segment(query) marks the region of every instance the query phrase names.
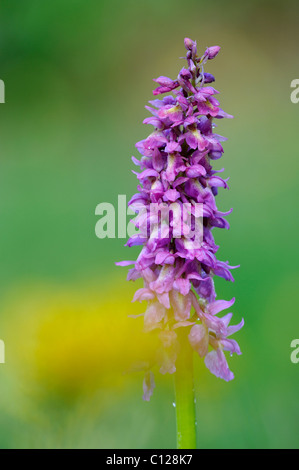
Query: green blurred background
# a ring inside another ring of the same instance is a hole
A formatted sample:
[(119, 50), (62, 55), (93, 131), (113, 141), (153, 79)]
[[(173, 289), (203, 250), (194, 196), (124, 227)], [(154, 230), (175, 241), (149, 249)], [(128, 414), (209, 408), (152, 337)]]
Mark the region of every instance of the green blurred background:
[(127, 318), (128, 313), (141, 313), (144, 306), (130, 303), (136, 285), (126, 283), (126, 268), (114, 267), (115, 260), (132, 259), (138, 251), (124, 247), (124, 240), (98, 240), (95, 235), (95, 206), (102, 201), (116, 203), (118, 194), (132, 195), (137, 187), (130, 156), (137, 153), (133, 144), (147, 135), (150, 129), (140, 123), (148, 115), (143, 105), (152, 98), (153, 78), (162, 75), (175, 77), (184, 63), (178, 59), (184, 54), (183, 37), (196, 39), (201, 50), (210, 45), (222, 45), (222, 52), (207, 70), (215, 75), (222, 107), (236, 119), (219, 121), (218, 131), (229, 138), (222, 161), (215, 164), (218, 169), (224, 166), (230, 179), (230, 190), (220, 192), (218, 206), (224, 210), (235, 207), (230, 219), (231, 231), (215, 231), (216, 240), (221, 246), (219, 258), (242, 266), (235, 273), (235, 284), (217, 281), (218, 298), (237, 298), (234, 310), (236, 323), (244, 316), (246, 325), (237, 337), (244, 355), (229, 360), (236, 379), (228, 384), (212, 376), (198, 359), (196, 366), (198, 441), (202, 448), (298, 448), (298, 380), (299, 366), (290, 362), (291, 340), (299, 337), (298, 296), (298, 223), (296, 202), (298, 197), (298, 120), (299, 106), (290, 102), (290, 82), (299, 76), (298, 50), (299, 38), (298, 21), (299, 5), (297, 1), (240, 1), (118, 0), (23, 0), (2, 0), (0, 8), (0, 78), (6, 83), (6, 104), (0, 105), (0, 264), (0, 336), (6, 344), (6, 364), (0, 366), (0, 448), (175, 448), (175, 422), (172, 377), (157, 376), (157, 387), (150, 403), (142, 402), (142, 378), (140, 374), (122, 374), (151, 345), (139, 340), (141, 323)]

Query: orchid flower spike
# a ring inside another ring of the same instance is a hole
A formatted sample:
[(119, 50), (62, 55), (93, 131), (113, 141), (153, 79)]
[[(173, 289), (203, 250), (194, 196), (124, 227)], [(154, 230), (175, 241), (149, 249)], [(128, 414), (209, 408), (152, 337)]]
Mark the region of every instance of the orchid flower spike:
[[(215, 227), (229, 229), (229, 224), (225, 218), (231, 211), (223, 213), (217, 209), (216, 198), (219, 188), (228, 188), (227, 180), (220, 177), (212, 166), (213, 161), (221, 158), (223, 151), (222, 142), (227, 139), (214, 132), (214, 119), (229, 118), (233, 117), (222, 110), (216, 96), (219, 92), (211, 84), (216, 80), (212, 75), (203, 71), (203, 65), (218, 54), (220, 46), (208, 47), (201, 57), (197, 55), (197, 43), (185, 37), (186, 58), (187, 64), (174, 80), (163, 75), (154, 80), (159, 86), (153, 90), (154, 96), (165, 95), (148, 103), (147, 109), (152, 115), (143, 122), (153, 126), (154, 130), (147, 138), (137, 143), (136, 147), (141, 155), (140, 161), (133, 157), (133, 161), (139, 168), (140, 172), (136, 174), (139, 182), (138, 191), (128, 204), (137, 214), (134, 222), (140, 233), (134, 235), (127, 241), (127, 246), (139, 245), (143, 248), (128, 275), (129, 280), (143, 279), (144, 286), (135, 293), (134, 300), (148, 302), (144, 314), (144, 328), (146, 332), (157, 331), (161, 344), (157, 357), (157, 365), (162, 374), (176, 372), (176, 359), (180, 353), (177, 338), (177, 328), (187, 328), (190, 346), (204, 361), (206, 366), (214, 375), (227, 381), (235, 378), (229, 368), (225, 352), (241, 355), (238, 343), (229, 337), (243, 327), (243, 320), (237, 325), (230, 325), (232, 313), (219, 317), (219, 313), (231, 307), (235, 300), (216, 300), (214, 277), (219, 276), (229, 281), (235, 281), (230, 271), (236, 267), (217, 259), (216, 254), (219, 248), (215, 243), (212, 233)], [(152, 368), (146, 370), (143, 386), (144, 399), (149, 400), (155, 385)], [(156, 212), (163, 213), (170, 207), (172, 214), (168, 224), (159, 223)], [(192, 221), (190, 225), (182, 210), (184, 204), (189, 204)], [(203, 208), (199, 218), (195, 213), (196, 204)], [(202, 236), (200, 242), (196, 235), (201, 229)], [(131, 263), (124, 261), (116, 264), (126, 266)], [(177, 234), (182, 227), (183, 233)]]

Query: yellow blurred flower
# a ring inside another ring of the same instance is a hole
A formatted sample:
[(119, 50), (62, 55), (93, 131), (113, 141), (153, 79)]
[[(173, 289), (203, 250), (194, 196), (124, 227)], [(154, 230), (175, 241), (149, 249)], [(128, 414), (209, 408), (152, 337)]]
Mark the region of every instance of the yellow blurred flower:
[(130, 370), (134, 364), (152, 361), (157, 346), (155, 334), (151, 335), (142, 333), (143, 319), (128, 319), (128, 315), (143, 313), (145, 306), (138, 303), (131, 303), (135, 287), (126, 285), (126, 281), (118, 282), (114, 281), (103, 285), (100, 290), (90, 288), (84, 289), (66, 289), (36, 286), (24, 294), (20, 290), (17, 294), (18, 301), (10, 304), (9, 335), (8, 339), (12, 362), (30, 388), (34, 385), (45, 393), (61, 396), (74, 397), (85, 393), (89, 394), (103, 388), (119, 389), (130, 382), (130, 376), (123, 373)]

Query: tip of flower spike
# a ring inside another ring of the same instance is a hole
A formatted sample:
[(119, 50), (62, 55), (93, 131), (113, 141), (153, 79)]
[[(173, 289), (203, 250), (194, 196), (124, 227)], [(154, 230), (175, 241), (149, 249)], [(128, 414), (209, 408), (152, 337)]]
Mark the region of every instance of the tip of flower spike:
[(186, 37), (185, 39), (184, 37), (184, 44), (186, 49), (188, 50), (192, 50), (192, 49), (195, 44), (195, 42), (191, 40), (192, 39)]
[[(194, 61), (197, 55), (197, 43), (189, 38), (185, 38), (184, 40), (184, 44), (187, 51), (186, 59), (187, 59), (189, 67), (191, 67), (192, 63), (192, 59), (190, 63), (190, 61), (191, 57)], [(193, 65), (194, 67), (194, 64)]]

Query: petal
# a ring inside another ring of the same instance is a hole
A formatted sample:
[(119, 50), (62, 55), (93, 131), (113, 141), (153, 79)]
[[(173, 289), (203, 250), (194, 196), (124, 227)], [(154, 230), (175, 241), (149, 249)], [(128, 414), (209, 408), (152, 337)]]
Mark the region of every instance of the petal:
[(173, 122), (181, 121), (183, 117), (183, 114), (182, 109), (179, 105), (175, 106), (170, 105), (166, 105), (159, 110), (158, 115), (160, 119), (164, 119), (167, 118), (171, 120)]
[(139, 288), (135, 293), (132, 302), (138, 301), (140, 302), (144, 300), (151, 300), (155, 298), (155, 294), (149, 289), (145, 288)]
[(115, 265), (125, 267), (123, 266), (128, 266), (136, 263), (136, 261), (123, 261), (119, 262), (116, 262)]
[(159, 301), (166, 309), (170, 309), (170, 303), (169, 294), (170, 293), (166, 292), (162, 294), (157, 294), (157, 297)]
[(142, 172), (143, 173), (137, 174), (138, 173), (134, 172), (136, 174), (138, 179), (141, 180), (148, 177), (156, 177), (156, 179), (159, 175), (159, 174), (156, 170), (152, 169), (147, 169)]
[(244, 319), (242, 319), (242, 321), (237, 325), (233, 325), (228, 327), (227, 332), (227, 336), (230, 336), (241, 329), (244, 325)]
[(185, 321), (189, 319), (190, 315), (191, 304), (191, 300), (189, 295), (184, 296), (178, 292), (174, 290), (173, 290), (170, 295), (171, 299), (171, 304), (173, 308), (176, 321)]
[(209, 178), (208, 182), (211, 187), (219, 187), (228, 188), (228, 186), (225, 180), (219, 177), (215, 176)]
[(147, 309), (144, 315), (144, 330), (148, 332), (160, 326), (159, 325), (159, 324), (163, 319), (165, 315), (166, 311), (165, 307), (158, 302), (157, 301), (148, 305)]
[(201, 165), (197, 164), (195, 165), (194, 165), (187, 167), (186, 171), (186, 175), (191, 178), (195, 178), (199, 176), (204, 176), (206, 175), (206, 171), (204, 167)]
[(160, 85), (163, 86), (169, 87), (173, 85), (174, 83), (174, 81), (168, 77), (164, 76), (161, 76), (156, 79), (153, 79), (153, 81), (154, 81)]
[(209, 73), (204, 73), (204, 83), (211, 83), (215, 81), (215, 79), (213, 75)]
[(222, 341), (221, 339), (221, 344), (224, 350), (229, 351), (231, 355), (234, 353), (238, 354), (236, 355), (240, 355), (242, 354), (239, 346), (237, 342), (237, 341), (230, 339), (223, 339)]
[(179, 197), (180, 199), (180, 193), (175, 189), (170, 189), (165, 192), (164, 197), (166, 200), (167, 201), (175, 202)]
[(179, 328), (180, 327), (185, 327), (194, 325), (194, 322), (186, 321), (180, 321), (182, 322), (178, 322), (174, 324), (172, 328), (175, 329)]
[(185, 296), (186, 295), (189, 293), (191, 287), (189, 279), (179, 278), (175, 280), (173, 285), (175, 289), (179, 291), (181, 294)]
[(206, 325), (209, 329), (215, 332), (215, 333), (218, 337), (227, 336), (227, 329), (225, 325), (221, 319), (215, 316), (213, 316), (205, 312), (204, 313), (202, 319)]
[(222, 322), (224, 323), (227, 328), (233, 315), (232, 313), (229, 313), (223, 317), (221, 317)]
[(179, 143), (174, 141), (172, 141), (168, 143), (165, 148), (165, 152), (170, 153), (179, 152), (181, 151), (181, 147)]
[(209, 352), (205, 358), (205, 364), (212, 374), (213, 374), (217, 377), (224, 379), (225, 381), (229, 381), (234, 378), (234, 374), (230, 371), (223, 351), (219, 347), (219, 349)]
[(161, 341), (164, 347), (167, 348), (171, 347), (175, 342), (177, 338), (177, 334), (174, 331), (170, 330), (164, 330), (159, 333), (159, 338)]
[(172, 288), (174, 277), (174, 270), (173, 266), (169, 265), (164, 265), (161, 270), (157, 279), (154, 281), (150, 283), (150, 288), (160, 294), (164, 292), (169, 292)]
[(234, 303), (235, 302), (235, 298), (232, 298), (230, 301), (220, 300), (213, 302), (208, 306), (208, 311), (211, 315), (215, 315), (220, 312), (231, 307)]
[(218, 112), (217, 116), (214, 116), (219, 119), (223, 118), (227, 118), (231, 119), (235, 117), (234, 116), (227, 113), (226, 112), (219, 108), (219, 112)]
[(157, 253), (155, 259), (155, 264), (159, 265), (160, 264), (169, 264), (173, 265), (175, 261), (175, 259), (174, 255), (167, 250), (162, 250)]
[(203, 325), (201, 325), (197, 324), (192, 327), (188, 337), (191, 345), (194, 350), (198, 353), (200, 357), (204, 357), (208, 352), (209, 341), (209, 337), (207, 328)]
[(150, 401), (150, 397), (151, 397), (153, 393), (153, 389), (155, 388), (154, 374), (150, 371), (146, 371), (143, 383), (143, 400), (148, 401)]
[(148, 124), (152, 125), (158, 129), (162, 129), (164, 126), (160, 119), (159, 119), (155, 117), (150, 117), (145, 119), (144, 118), (143, 124)]
[(163, 373), (163, 375), (167, 373), (172, 374), (176, 371), (175, 363), (177, 356), (176, 352), (173, 348), (169, 348), (168, 350), (164, 349), (161, 353), (162, 359), (161, 357), (160, 363), (163, 363), (162, 364), (159, 370), (162, 375)]

